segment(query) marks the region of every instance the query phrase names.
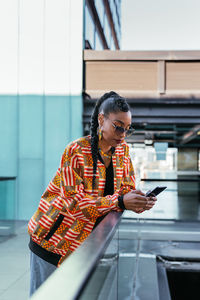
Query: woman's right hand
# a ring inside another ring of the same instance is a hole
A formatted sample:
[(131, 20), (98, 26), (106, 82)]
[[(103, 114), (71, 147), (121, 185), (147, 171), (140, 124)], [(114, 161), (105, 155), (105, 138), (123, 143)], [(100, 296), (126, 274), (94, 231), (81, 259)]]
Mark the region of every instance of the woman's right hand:
[(123, 200), (125, 207), (127, 210), (131, 210), (137, 213), (152, 208), (155, 203), (156, 199), (156, 197), (154, 201), (148, 197), (146, 197), (144, 193), (142, 191), (138, 190), (133, 190), (124, 195)]

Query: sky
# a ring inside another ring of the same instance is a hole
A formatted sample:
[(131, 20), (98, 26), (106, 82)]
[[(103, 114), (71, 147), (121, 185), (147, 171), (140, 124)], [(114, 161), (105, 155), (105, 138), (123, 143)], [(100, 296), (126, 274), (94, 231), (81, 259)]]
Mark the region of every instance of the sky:
[(122, 29), (121, 50), (200, 50), (200, 0), (121, 0), (122, 8)]

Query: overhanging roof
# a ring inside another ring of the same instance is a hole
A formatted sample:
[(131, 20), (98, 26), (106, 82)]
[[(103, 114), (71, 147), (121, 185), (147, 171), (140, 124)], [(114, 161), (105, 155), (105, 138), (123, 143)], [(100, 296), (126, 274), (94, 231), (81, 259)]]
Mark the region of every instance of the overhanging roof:
[(178, 147), (186, 147), (190, 146), (199, 147), (200, 141), (200, 135), (193, 133), (191, 139), (184, 139), (193, 129), (196, 125), (200, 124), (200, 51), (112, 51), (106, 50), (102, 51), (84, 50), (84, 70), (85, 74), (84, 91), (89, 95), (91, 99), (85, 97), (84, 104), (84, 117), (83, 115), (84, 127), (87, 130), (90, 118), (96, 99), (106, 92), (113, 90), (126, 97), (131, 107), (133, 120), (136, 130), (132, 143), (138, 137), (141, 141), (143, 136), (151, 137), (155, 141), (165, 141), (169, 142), (169, 146)]

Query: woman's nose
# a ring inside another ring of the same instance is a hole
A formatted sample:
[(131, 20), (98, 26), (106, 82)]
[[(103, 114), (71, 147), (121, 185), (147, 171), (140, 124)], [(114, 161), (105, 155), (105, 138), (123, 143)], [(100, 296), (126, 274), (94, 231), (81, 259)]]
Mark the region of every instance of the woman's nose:
[(121, 139), (126, 137), (126, 131), (124, 131), (124, 132), (120, 134), (120, 137)]

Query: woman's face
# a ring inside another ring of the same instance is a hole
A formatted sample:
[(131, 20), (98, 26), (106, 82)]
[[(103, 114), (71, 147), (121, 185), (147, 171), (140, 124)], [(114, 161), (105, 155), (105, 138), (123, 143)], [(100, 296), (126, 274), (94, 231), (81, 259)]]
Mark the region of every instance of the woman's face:
[(128, 130), (130, 128), (131, 124), (131, 112), (129, 111), (127, 112), (110, 113), (108, 116), (104, 116), (103, 114), (99, 114), (99, 121), (100, 127), (102, 131), (103, 140), (109, 145), (113, 147), (115, 147), (121, 143), (124, 139), (127, 133), (116, 130), (115, 126), (118, 126)]

